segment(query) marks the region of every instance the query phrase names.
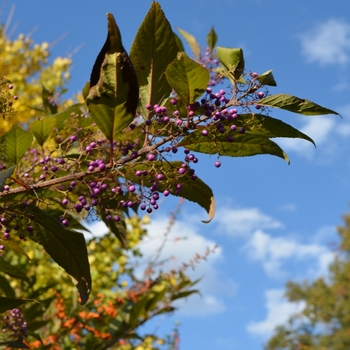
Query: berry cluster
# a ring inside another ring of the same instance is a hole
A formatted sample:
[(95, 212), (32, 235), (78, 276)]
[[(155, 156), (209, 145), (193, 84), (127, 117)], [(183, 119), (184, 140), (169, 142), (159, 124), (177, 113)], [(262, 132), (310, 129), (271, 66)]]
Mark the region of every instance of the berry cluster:
[(27, 335), (27, 324), (24, 320), (22, 315), (19, 309), (15, 308), (7, 312), (6, 313), (0, 321), (2, 328), (2, 332), (10, 337), (14, 339), (22, 339), (26, 337)]

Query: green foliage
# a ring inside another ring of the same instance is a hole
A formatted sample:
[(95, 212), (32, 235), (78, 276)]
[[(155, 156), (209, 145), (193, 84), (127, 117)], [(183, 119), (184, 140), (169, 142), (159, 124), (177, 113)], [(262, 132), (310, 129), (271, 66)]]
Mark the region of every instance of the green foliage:
[(329, 267), (329, 272), (327, 277), (321, 277), (312, 282), (306, 282), (301, 283), (289, 282), (287, 285), (286, 296), (290, 302), (301, 302), (305, 303), (303, 310), (298, 314), (292, 316), (286, 324), (277, 327), (273, 335), (266, 345), (266, 349), (271, 350), (292, 350), (296, 349), (321, 350), (344, 350), (349, 348), (350, 344), (349, 334), (350, 320), (349, 314), (350, 282), (350, 252), (349, 248), (350, 236), (350, 214), (345, 216), (345, 223), (344, 227), (339, 227), (337, 232), (341, 235), (340, 252)]
[[(61, 79), (37, 90), (35, 97), (42, 105), (32, 105), (30, 123), (20, 124), (21, 118), (16, 118), (0, 139), (0, 223), (0, 278), (4, 309), (14, 308), (11, 299), (39, 301), (22, 305), (23, 316), (12, 310), (11, 321), (24, 330), (23, 317), (27, 320), (31, 347), (52, 348), (55, 343), (63, 348), (100, 349), (116, 346), (128, 350), (140, 345), (152, 349), (157, 338), (152, 335), (139, 335), (138, 328), (144, 323), (161, 314), (174, 312), (174, 301), (198, 292), (193, 288), (196, 282), (189, 279), (182, 269), (168, 273), (159, 272), (153, 264), (146, 267), (143, 279), (138, 279), (130, 257), (141, 255), (138, 246), (145, 234), (139, 217), (133, 215), (145, 210), (150, 213), (159, 208), (157, 201), (163, 196), (173, 195), (195, 202), (207, 211), (210, 221), (216, 212), (213, 191), (195, 174), (195, 166), (201, 153), (234, 157), (270, 154), (290, 161), (285, 153), (271, 138), (280, 137), (299, 138), (312, 142), (311, 138), (280, 120), (270, 117), (272, 109), (277, 108), (305, 115), (338, 114), (307, 100), (284, 94), (270, 95), (267, 86), (277, 86), (271, 70), (260, 75), (245, 71), (243, 49), (216, 47), (217, 37), (213, 27), (207, 35), (208, 48), (203, 53), (196, 39), (182, 29), (178, 29), (194, 54), (194, 59), (189, 57), (157, 2), (153, 2), (132, 43), (130, 59), (123, 46), (120, 31), (112, 15), (107, 13), (107, 38), (92, 68), (90, 81), (83, 89), (84, 103), (55, 102), (52, 94), (61, 86)], [(16, 114), (7, 77), (0, 81), (0, 102), (6, 123)], [(103, 220), (109, 230), (106, 236), (86, 242), (81, 231), (89, 231), (80, 224), (85, 220)], [(8, 342), (24, 339), (24, 333), (5, 337)], [(227, 89), (214, 92), (219, 82), (226, 82)], [(174, 155), (182, 148), (187, 148), (183, 160)], [(59, 75), (67, 68), (67, 61)], [(9, 77), (15, 83), (10, 70)]]

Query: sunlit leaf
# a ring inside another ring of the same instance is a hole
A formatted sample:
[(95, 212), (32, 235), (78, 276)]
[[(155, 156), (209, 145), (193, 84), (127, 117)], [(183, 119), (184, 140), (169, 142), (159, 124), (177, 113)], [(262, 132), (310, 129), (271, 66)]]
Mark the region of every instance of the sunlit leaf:
[(57, 113), (57, 106), (53, 99), (53, 93), (50, 91), (46, 89), (44, 85), (42, 85), (42, 96), (44, 111), (46, 115), (53, 115)]
[(240, 78), (243, 73), (245, 65), (244, 61), (243, 52), (242, 48), (233, 48), (217, 47), (217, 52), (218, 58), (225, 69), (224, 74), (234, 83)]
[(25, 273), (25, 272), (16, 266), (10, 264), (10, 263), (3, 259), (0, 259), (0, 272), (6, 274), (11, 277), (20, 279), (24, 281), (29, 282), (28, 278)]
[(32, 133), (35, 137), (40, 146), (44, 146), (43, 145), (48, 138), (52, 132), (52, 131), (56, 124), (57, 120), (55, 118), (51, 118), (45, 117), (47, 118), (43, 118), (40, 120), (36, 120), (31, 123), (30, 122), (29, 128)]
[(5, 134), (1, 137), (0, 142), (2, 142), (2, 146), (4, 147), (5, 159), (4, 159), (7, 163), (8, 167), (10, 165), (18, 164), (22, 159), (25, 153), (31, 145), (33, 141), (33, 137), (31, 133), (22, 129), (17, 126), (12, 126), (12, 128)]
[(277, 86), (277, 84), (273, 76), (272, 71), (273, 70), (269, 70), (260, 75), (256, 78), (261, 84), (269, 86)]
[(185, 53), (181, 53), (180, 58), (175, 60), (167, 67), (166, 72), (166, 77), (168, 81), (174, 90), (179, 96), (184, 103), (188, 105), (195, 102), (204, 92), (208, 85), (209, 81), (209, 74), (208, 70), (198, 63), (190, 59)]
[(141, 113), (146, 117), (148, 113), (145, 107), (148, 103), (152, 105), (161, 104), (164, 99), (168, 98), (172, 90), (166, 78), (164, 73), (167, 67), (176, 57), (178, 51), (179, 51), (173, 31), (158, 2), (153, 2), (149, 11), (138, 30), (130, 51), (130, 57), (137, 74), (140, 89), (141, 107), (142, 105)]
[(90, 89), (87, 97), (87, 101), (91, 117), (93, 118), (97, 125), (109, 141), (113, 141), (123, 129), (124, 129), (134, 120), (139, 97), (139, 91), (136, 73), (128, 56), (123, 46), (119, 29), (112, 15), (108, 12), (108, 34), (107, 39), (97, 58), (92, 70), (90, 81)]
[(217, 35), (214, 29), (214, 27), (212, 27), (206, 38), (208, 47), (211, 53), (214, 49), (216, 45), (217, 41)]
[(178, 35), (175, 33), (173, 33), (175, 38), (175, 39), (178, 49), (179, 52), (184, 52), (185, 50), (182, 42)]
[(337, 112), (321, 106), (308, 100), (299, 98), (291, 95), (285, 94), (275, 94), (259, 100), (259, 105), (283, 109), (292, 112), (304, 115), (311, 116), (331, 114), (339, 115)]
[(4, 293), (6, 297), (11, 298), (15, 298), (15, 292), (14, 290), (7, 279), (2, 275), (0, 273), (0, 290)]
[(265, 136), (256, 135), (247, 133), (242, 135), (238, 133), (234, 135), (234, 141), (232, 142), (228, 140), (228, 133), (223, 134), (216, 132), (216, 127), (215, 126), (208, 128), (209, 134), (215, 133), (215, 140), (209, 136), (203, 136), (199, 130), (192, 133), (180, 142), (180, 146), (183, 146), (189, 149), (200, 153), (213, 154), (217, 154), (222, 156), (239, 157), (252, 156), (262, 154), (267, 154), (274, 155), (286, 160), (289, 164), (289, 159), (283, 150), (275, 143)]
[(200, 46), (195, 37), (189, 33), (183, 30), (184, 29), (177, 28), (177, 29), (181, 35), (183, 37), (190, 47), (195, 57), (198, 62), (200, 58)]

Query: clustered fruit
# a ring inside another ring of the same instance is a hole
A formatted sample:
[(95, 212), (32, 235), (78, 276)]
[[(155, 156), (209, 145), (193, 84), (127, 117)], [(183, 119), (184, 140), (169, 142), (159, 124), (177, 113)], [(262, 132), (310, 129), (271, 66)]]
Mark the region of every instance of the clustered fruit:
[(22, 315), (19, 309), (16, 308), (11, 310), (7, 311), (0, 321), (2, 328), (2, 332), (8, 336), (14, 339), (24, 339), (27, 335), (27, 324), (24, 320)]

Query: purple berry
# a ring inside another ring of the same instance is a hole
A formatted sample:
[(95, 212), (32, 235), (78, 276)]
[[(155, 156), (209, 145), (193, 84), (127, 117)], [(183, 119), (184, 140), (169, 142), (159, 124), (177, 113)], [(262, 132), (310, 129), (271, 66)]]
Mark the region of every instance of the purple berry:
[(148, 153), (147, 158), (149, 161), (153, 161), (155, 159), (155, 155), (153, 154), (149, 154)]
[(0, 245), (0, 249), (2, 252), (5, 248), (5, 246), (4, 245)]
[(113, 217), (113, 220), (117, 222), (121, 220), (120, 216), (117, 215)]
[(142, 171), (141, 170), (137, 170), (135, 173), (136, 176), (141, 176), (142, 175)]
[(256, 72), (254, 72), (251, 74), (252, 78), (256, 78), (260, 75)]
[(58, 169), (58, 167), (54, 165), (54, 166), (51, 167), (51, 171), (54, 172), (56, 172)]
[(11, 83), (9, 86), (8, 84), (8, 89), (13, 89), (13, 85)]
[(5, 185), (4, 187), (4, 191), (9, 191), (10, 190), (10, 186), (9, 185)]
[(9, 232), (5, 232), (4, 235), (4, 239), (8, 239), (10, 237), (10, 233)]
[(240, 135), (241, 134), (244, 134), (245, 132), (245, 130), (242, 126), (239, 130)]
[(152, 213), (153, 209), (152, 211), (152, 208), (147, 208), (147, 213), (150, 213), (148, 214)]
[(261, 91), (257, 93), (258, 98), (261, 99), (263, 98), (265, 94), (263, 94), (265, 93)]
[(136, 188), (134, 185), (130, 185), (128, 189), (130, 193), (131, 192), (135, 192)]
[(185, 173), (186, 171), (186, 169), (184, 168), (180, 168), (178, 171), (181, 175)]
[(163, 194), (165, 195), (163, 196), (169, 196), (170, 192), (169, 190), (164, 190)]
[(98, 205), (98, 200), (96, 199), (92, 199), (91, 201), (91, 205), (94, 206)]
[(68, 227), (69, 225), (69, 221), (67, 219), (63, 219), (62, 221), (62, 225)]
[(98, 168), (100, 169), (98, 170), (102, 170), (101, 171), (105, 169), (106, 167), (104, 163), (99, 163)]
[(148, 110), (152, 110), (152, 106), (150, 104), (146, 104), (145, 108)]
[(146, 209), (146, 205), (142, 204), (140, 207), (141, 210), (145, 210)]
[(69, 201), (67, 200), (69, 199), (64, 198), (62, 201), (63, 206), (64, 205), (67, 205)]
[(219, 168), (221, 166), (221, 162), (220, 161), (216, 161), (215, 163), (215, 167)]
[(70, 135), (70, 141), (73, 142), (77, 141), (77, 136), (76, 135), (72, 135), (71, 137)]
[(175, 99), (171, 99), (171, 101), (170, 101), (172, 105), (176, 105), (177, 104), (177, 100)]
[(205, 130), (201, 130), (203, 131), (201, 132), (203, 136), (207, 136), (208, 134), (208, 130), (204, 129)]
[(162, 174), (157, 174), (156, 178), (158, 179), (156, 180), (160, 180), (159, 181), (163, 179), (164, 177), (164, 175)]
[(172, 146), (172, 151), (174, 154), (178, 152), (178, 148), (174, 146), (173, 148)]
[(33, 228), (30, 224), (27, 228), (28, 233), (29, 232), (33, 232)]

